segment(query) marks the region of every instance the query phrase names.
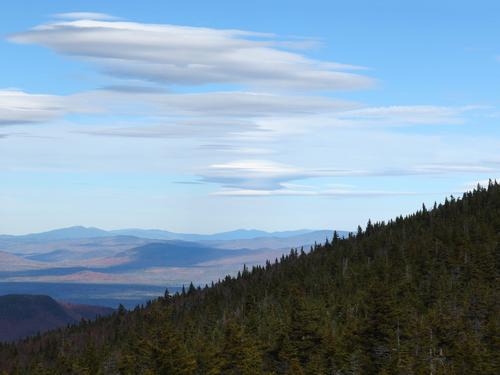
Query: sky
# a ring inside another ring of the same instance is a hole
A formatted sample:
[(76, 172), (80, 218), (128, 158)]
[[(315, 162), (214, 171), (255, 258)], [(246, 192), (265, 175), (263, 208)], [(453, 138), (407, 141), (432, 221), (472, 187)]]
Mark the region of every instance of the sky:
[(155, 228), (184, 232), (211, 233), (245, 227), (272, 231), (303, 228), (353, 230), (369, 220), (386, 220), (469, 190), (479, 182), (500, 178), (500, 3), (496, 1), (268, 1), (154, 1), (34, 0), (2, 3), (0, 25), (0, 233), (19, 234), (77, 225), (105, 228)]

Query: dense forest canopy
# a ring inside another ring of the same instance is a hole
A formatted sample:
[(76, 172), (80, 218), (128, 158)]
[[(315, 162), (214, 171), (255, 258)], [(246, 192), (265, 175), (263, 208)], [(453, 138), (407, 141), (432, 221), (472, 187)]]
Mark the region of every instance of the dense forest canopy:
[(335, 235), (333, 239), (306, 251), (294, 249), (289, 255), (250, 270), (245, 268), (235, 278), (229, 277), (205, 288), (191, 286), (181, 293), (163, 297), (130, 311), (121, 308), (112, 316), (58, 330), (17, 343), (0, 347), (0, 369), (10, 374), (324, 374), (499, 374), (500, 363), (498, 271), (500, 264), (500, 185), (492, 181), (487, 188), (480, 187), (458, 199), (452, 197), (430, 209), (424, 206), (416, 213), (387, 222), (373, 223), (344, 239)]

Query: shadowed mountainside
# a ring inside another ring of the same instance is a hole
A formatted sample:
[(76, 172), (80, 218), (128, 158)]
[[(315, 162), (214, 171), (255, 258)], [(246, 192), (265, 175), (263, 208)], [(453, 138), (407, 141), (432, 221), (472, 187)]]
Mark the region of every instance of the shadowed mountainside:
[(104, 316), (112, 313), (113, 309), (103, 307), (73, 304), (58, 302), (50, 297), (43, 295), (6, 295), (0, 297), (0, 341), (12, 341), (56, 328), (64, 327), (69, 324), (77, 323), (82, 319), (92, 320), (99, 316)]

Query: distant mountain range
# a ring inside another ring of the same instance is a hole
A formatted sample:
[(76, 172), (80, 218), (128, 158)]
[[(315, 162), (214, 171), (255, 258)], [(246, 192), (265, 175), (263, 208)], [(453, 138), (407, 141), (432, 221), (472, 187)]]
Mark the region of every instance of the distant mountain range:
[(252, 229), (240, 229), (232, 231), (210, 234), (193, 234), (177, 233), (160, 230), (128, 229), (116, 230), (110, 231), (110, 233), (122, 235), (126, 235), (144, 238), (170, 240), (174, 239), (188, 241), (220, 241), (263, 238), (267, 238), (271, 237), (276, 238), (283, 238), (310, 233), (315, 231), (306, 229), (290, 231), (269, 232)]
[[(268, 236), (247, 239), (243, 238), (231, 240), (209, 240), (201, 241), (199, 242), (214, 247), (225, 249), (251, 249), (255, 250), (260, 249), (287, 249), (305, 246), (309, 246), (315, 243), (324, 243), (328, 237), (329, 241), (333, 236), (333, 231), (327, 230), (319, 230), (294, 235), (290, 232), (291, 235), (286, 237)], [(337, 232), (340, 237), (347, 237), (350, 232), (344, 231)]]
[(0, 342), (6, 342), (15, 340), (49, 330), (66, 326), (66, 325), (78, 322), (83, 318), (88, 320), (92, 320), (99, 316), (103, 316), (111, 314), (114, 310), (110, 308), (95, 306), (71, 304), (57, 301), (48, 296), (42, 295), (6, 295), (0, 297)]
[[(0, 282), (9, 285), (13, 283), (69, 283), (117, 285), (134, 284), (153, 286), (181, 287), (192, 282), (202, 285), (230, 274), (236, 273), (245, 264), (249, 267), (278, 259), (292, 249), (304, 247), (306, 251), (316, 243), (324, 243), (327, 238), (331, 239), (333, 230), (299, 230), (276, 232), (243, 229), (209, 235), (176, 233), (159, 230), (129, 229), (108, 231), (100, 229), (79, 226), (19, 236), (7, 235), (0, 235)], [(88, 303), (93, 303), (95, 295), (90, 291)], [(8, 289), (3, 293), (19, 293), (14, 289)], [(339, 232), (339, 236), (346, 236), (349, 232)], [(39, 290), (29, 290), (28, 293), (39, 293)], [(139, 300), (144, 296), (138, 294)]]
[(72, 227), (57, 229), (45, 232), (22, 235), (0, 235), (0, 240), (17, 240), (30, 242), (33, 241), (45, 241), (64, 240), (75, 239), (94, 238), (111, 236), (109, 232), (96, 228), (77, 226)]
[(240, 229), (232, 231), (210, 234), (198, 234), (178, 233), (156, 229), (128, 229), (112, 230), (108, 231), (92, 227), (74, 226), (72, 227), (57, 229), (45, 232), (22, 235), (0, 235), (0, 240), (6, 240), (13, 239), (25, 241), (49, 241), (60, 240), (83, 239), (117, 236), (130, 236), (142, 238), (162, 240), (206, 241), (213, 241), (234, 240), (260, 238), (284, 238), (306, 234), (316, 231), (306, 229), (287, 231), (269, 232), (251, 229)]

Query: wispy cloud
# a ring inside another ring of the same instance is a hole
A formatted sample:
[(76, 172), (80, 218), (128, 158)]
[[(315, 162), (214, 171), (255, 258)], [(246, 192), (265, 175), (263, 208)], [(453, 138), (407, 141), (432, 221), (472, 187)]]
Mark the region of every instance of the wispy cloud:
[(103, 123), (102, 127), (89, 130), (87, 134), (109, 136), (139, 138), (162, 137), (190, 137), (232, 135), (246, 133), (246, 137), (255, 139), (274, 138), (289, 134), (309, 133), (326, 128), (377, 126), (381, 127), (434, 124), (445, 125), (465, 122), (464, 112), (479, 109), (473, 106), (455, 107), (417, 106), (363, 107), (359, 103), (319, 96), (281, 95), (262, 92), (243, 92), (169, 93), (142, 88), (135, 91), (135, 87), (130, 90), (95, 90), (65, 96), (30, 94), (17, 90), (0, 90), (0, 124), (43, 123), (71, 114), (106, 116), (125, 116), (132, 122), (141, 126), (115, 126), (111, 120)]
[(383, 195), (387, 192), (379, 191), (354, 191), (348, 186), (337, 186), (333, 188), (321, 188), (292, 184), (291, 181), (310, 179), (341, 177), (387, 177), (427, 175), (464, 174), (482, 174), (498, 172), (498, 168), (487, 165), (472, 165), (436, 164), (409, 166), (405, 168), (368, 169), (364, 170), (327, 168), (317, 169), (312, 169), (296, 167), (264, 160), (241, 160), (222, 164), (215, 164), (210, 166), (199, 175), (203, 182), (219, 184), (223, 189), (213, 194), (224, 196), (247, 196), (301, 195), (306, 196), (331, 195), (359, 195), (368, 194), (373, 195), (378, 194)]
[(277, 152), (271, 148), (253, 147), (237, 147), (236, 145), (224, 144), (203, 144), (198, 147), (199, 151), (215, 152), (231, 154), (237, 153), (237, 154), (260, 155), (265, 155), (274, 154)]
[(384, 196), (411, 195), (416, 195), (416, 192), (398, 191), (369, 190), (349, 189), (332, 189), (304, 190), (288, 188), (283, 188), (276, 190), (237, 189), (224, 189), (211, 194), (215, 196), (234, 197), (261, 197), (292, 196), (299, 196), (314, 197), (323, 196), (343, 198), (379, 197)]
[(39, 123), (49, 121), (61, 116), (65, 113), (65, 109), (60, 97), (49, 95), (31, 94), (17, 90), (0, 90), (0, 125), (10, 125), (34, 123)]
[(181, 116), (224, 117), (234, 117), (245, 118), (266, 117), (280, 115), (300, 115), (320, 113), (334, 113), (359, 107), (360, 105), (354, 102), (318, 96), (280, 95), (263, 92), (245, 92), (241, 91), (225, 92), (190, 93), (163, 93), (98, 90), (73, 95), (68, 98), (68, 105), (74, 108), (82, 107), (81, 103), (87, 103), (88, 108), (98, 112), (115, 112), (139, 115), (151, 114), (156, 115)]
[(237, 84), (278, 89), (321, 90), (340, 90), (363, 89), (374, 85), (373, 79), (355, 72), (359, 67), (332, 62), (311, 59), (295, 52), (283, 50), (283, 42), (273, 35), (241, 30), (234, 30), (114, 21), (109, 20), (109, 16), (90, 13), (68, 13), (66, 19), (40, 25), (28, 31), (11, 35), (9, 39), (14, 42), (43, 45), (61, 54), (81, 58), (99, 67), (104, 73), (114, 76), (139, 79), (172, 85)]
[(69, 20), (76, 20), (80, 19), (91, 20), (116, 20), (120, 18), (103, 13), (91, 12), (69, 12), (67, 13), (58, 13), (53, 15), (54, 18)]
[(489, 165), (462, 164), (430, 164), (426, 165), (417, 166), (411, 169), (414, 173), (418, 174), (422, 174), (459, 173), (490, 173), (495, 171), (499, 169)]
[(483, 109), (481, 106), (471, 106), (453, 107), (425, 105), (409, 105), (405, 106), (372, 107), (356, 109), (341, 113), (340, 118), (350, 120), (361, 124), (365, 122), (369, 124), (376, 124), (391, 125), (395, 124), (404, 125), (437, 124), (458, 124), (464, 122), (463, 113), (469, 111)]
[(184, 138), (196, 140), (201, 139), (225, 139), (231, 135), (251, 131), (255, 132), (259, 131), (254, 123), (249, 121), (233, 119), (233, 120), (223, 118), (213, 119), (204, 119), (199, 118), (185, 119), (163, 119), (149, 120), (148, 125), (141, 125), (137, 126), (133, 120), (134, 125), (120, 126), (106, 126), (98, 129), (92, 128), (79, 130), (74, 132), (95, 136), (103, 137), (134, 138), (167, 139)]

